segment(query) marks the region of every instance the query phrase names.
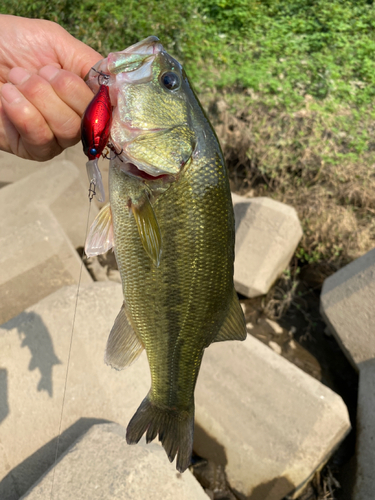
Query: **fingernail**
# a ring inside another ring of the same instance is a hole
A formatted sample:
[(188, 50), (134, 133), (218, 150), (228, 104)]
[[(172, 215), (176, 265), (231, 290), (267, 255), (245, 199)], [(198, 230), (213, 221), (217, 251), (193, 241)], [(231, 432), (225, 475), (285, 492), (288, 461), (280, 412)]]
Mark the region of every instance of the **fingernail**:
[(20, 85), (25, 82), (30, 78), (31, 74), (26, 71), (25, 69), (19, 67), (15, 67), (17, 68), (14, 68), (10, 71), (8, 76), (8, 80), (15, 85)]
[(56, 66), (49, 65), (44, 67), (39, 70), (39, 75), (45, 79), (45, 80), (50, 81), (59, 73), (60, 69), (55, 67)]
[(23, 96), (15, 86), (9, 83), (5, 83), (1, 88), (1, 96), (10, 104), (16, 104), (22, 100)]

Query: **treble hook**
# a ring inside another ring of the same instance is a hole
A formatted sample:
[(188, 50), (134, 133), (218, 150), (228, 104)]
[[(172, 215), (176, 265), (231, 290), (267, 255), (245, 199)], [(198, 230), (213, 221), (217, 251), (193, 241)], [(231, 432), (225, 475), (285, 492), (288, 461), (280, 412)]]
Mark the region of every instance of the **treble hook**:
[[(98, 81), (99, 85), (107, 85), (110, 78), (110, 75), (104, 73), (98, 70), (93, 67), (91, 69), (95, 71), (95, 72), (99, 74)], [(101, 82), (100, 77), (103, 77), (104, 81)]]
[[(114, 153), (115, 157), (118, 157), (123, 163), (123, 158), (122, 160), (121, 156), (123, 152), (123, 147), (119, 153), (118, 153), (115, 148), (112, 144), (111, 142), (110, 144), (108, 144), (109, 149)], [(108, 158), (107, 153), (108, 155), (108, 151), (106, 151), (104, 158), (109, 159), (111, 159), (110, 157)]]

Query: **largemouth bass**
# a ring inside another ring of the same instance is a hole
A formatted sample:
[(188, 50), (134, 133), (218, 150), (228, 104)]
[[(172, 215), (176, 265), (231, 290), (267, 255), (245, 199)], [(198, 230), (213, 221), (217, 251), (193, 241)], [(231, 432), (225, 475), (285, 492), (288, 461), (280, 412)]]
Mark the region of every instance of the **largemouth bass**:
[[(145, 432), (148, 443), (158, 436), (171, 462), (177, 455), (176, 468), (182, 472), (190, 465), (193, 442), (194, 416), (194, 391), (204, 351), (212, 342), (228, 340), (244, 340), (246, 336), (245, 320), (233, 284), (234, 240), (234, 217), (226, 168), (217, 138), (180, 64), (165, 51), (156, 37), (150, 37), (124, 51), (110, 54), (90, 71), (85, 80), (95, 93), (107, 85), (109, 96), (113, 109), (109, 141), (111, 152), (109, 179), (110, 202), (99, 214), (90, 231), (86, 245), (86, 252), (89, 256), (101, 253), (113, 246), (123, 285), (124, 303), (110, 333), (104, 360), (114, 368), (122, 369), (136, 359), (142, 350), (146, 349), (151, 375), (151, 388), (127, 427), (126, 439), (129, 444), (137, 443)], [(97, 149), (90, 146), (90, 136), (86, 137), (86, 146), (92, 153), (88, 168), (96, 170)]]

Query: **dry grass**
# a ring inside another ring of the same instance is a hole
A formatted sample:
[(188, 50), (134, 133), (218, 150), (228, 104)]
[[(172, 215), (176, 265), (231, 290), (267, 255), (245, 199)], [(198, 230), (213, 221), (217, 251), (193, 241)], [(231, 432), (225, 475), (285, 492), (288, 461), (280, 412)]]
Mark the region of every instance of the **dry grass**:
[(358, 118), (355, 111), (348, 108), (338, 107), (331, 113), (325, 112), (309, 95), (305, 100), (304, 107), (293, 113), (266, 106), (256, 94), (228, 94), (206, 98), (210, 116), (220, 140), (230, 173), (232, 189), (245, 196), (268, 196), (296, 207), (305, 233), (296, 256), (304, 263), (329, 263), (336, 269), (365, 253), (375, 246), (375, 163), (374, 144), (369, 140), (375, 127), (375, 119), (368, 113)]
[(299, 496), (297, 500), (335, 500), (336, 498), (335, 492), (340, 489), (340, 485), (333, 475), (329, 466), (325, 466), (322, 471), (316, 473), (313, 479), (301, 496)]

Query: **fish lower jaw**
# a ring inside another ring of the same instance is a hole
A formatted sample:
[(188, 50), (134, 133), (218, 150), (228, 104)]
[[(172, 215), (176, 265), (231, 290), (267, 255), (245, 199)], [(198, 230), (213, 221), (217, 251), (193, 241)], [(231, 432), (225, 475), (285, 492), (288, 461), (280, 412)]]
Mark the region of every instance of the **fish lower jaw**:
[(167, 173), (161, 173), (160, 171), (156, 171), (155, 174), (152, 174), (147, 171), (140, 168), (134, 163), (130, 161), (121, 154), (117, 156), (121, 161), (120, 170), (126, 174), (143, 180), (150, 181), (158, 180), (162, 179), (167, 181), (173, 177)]

